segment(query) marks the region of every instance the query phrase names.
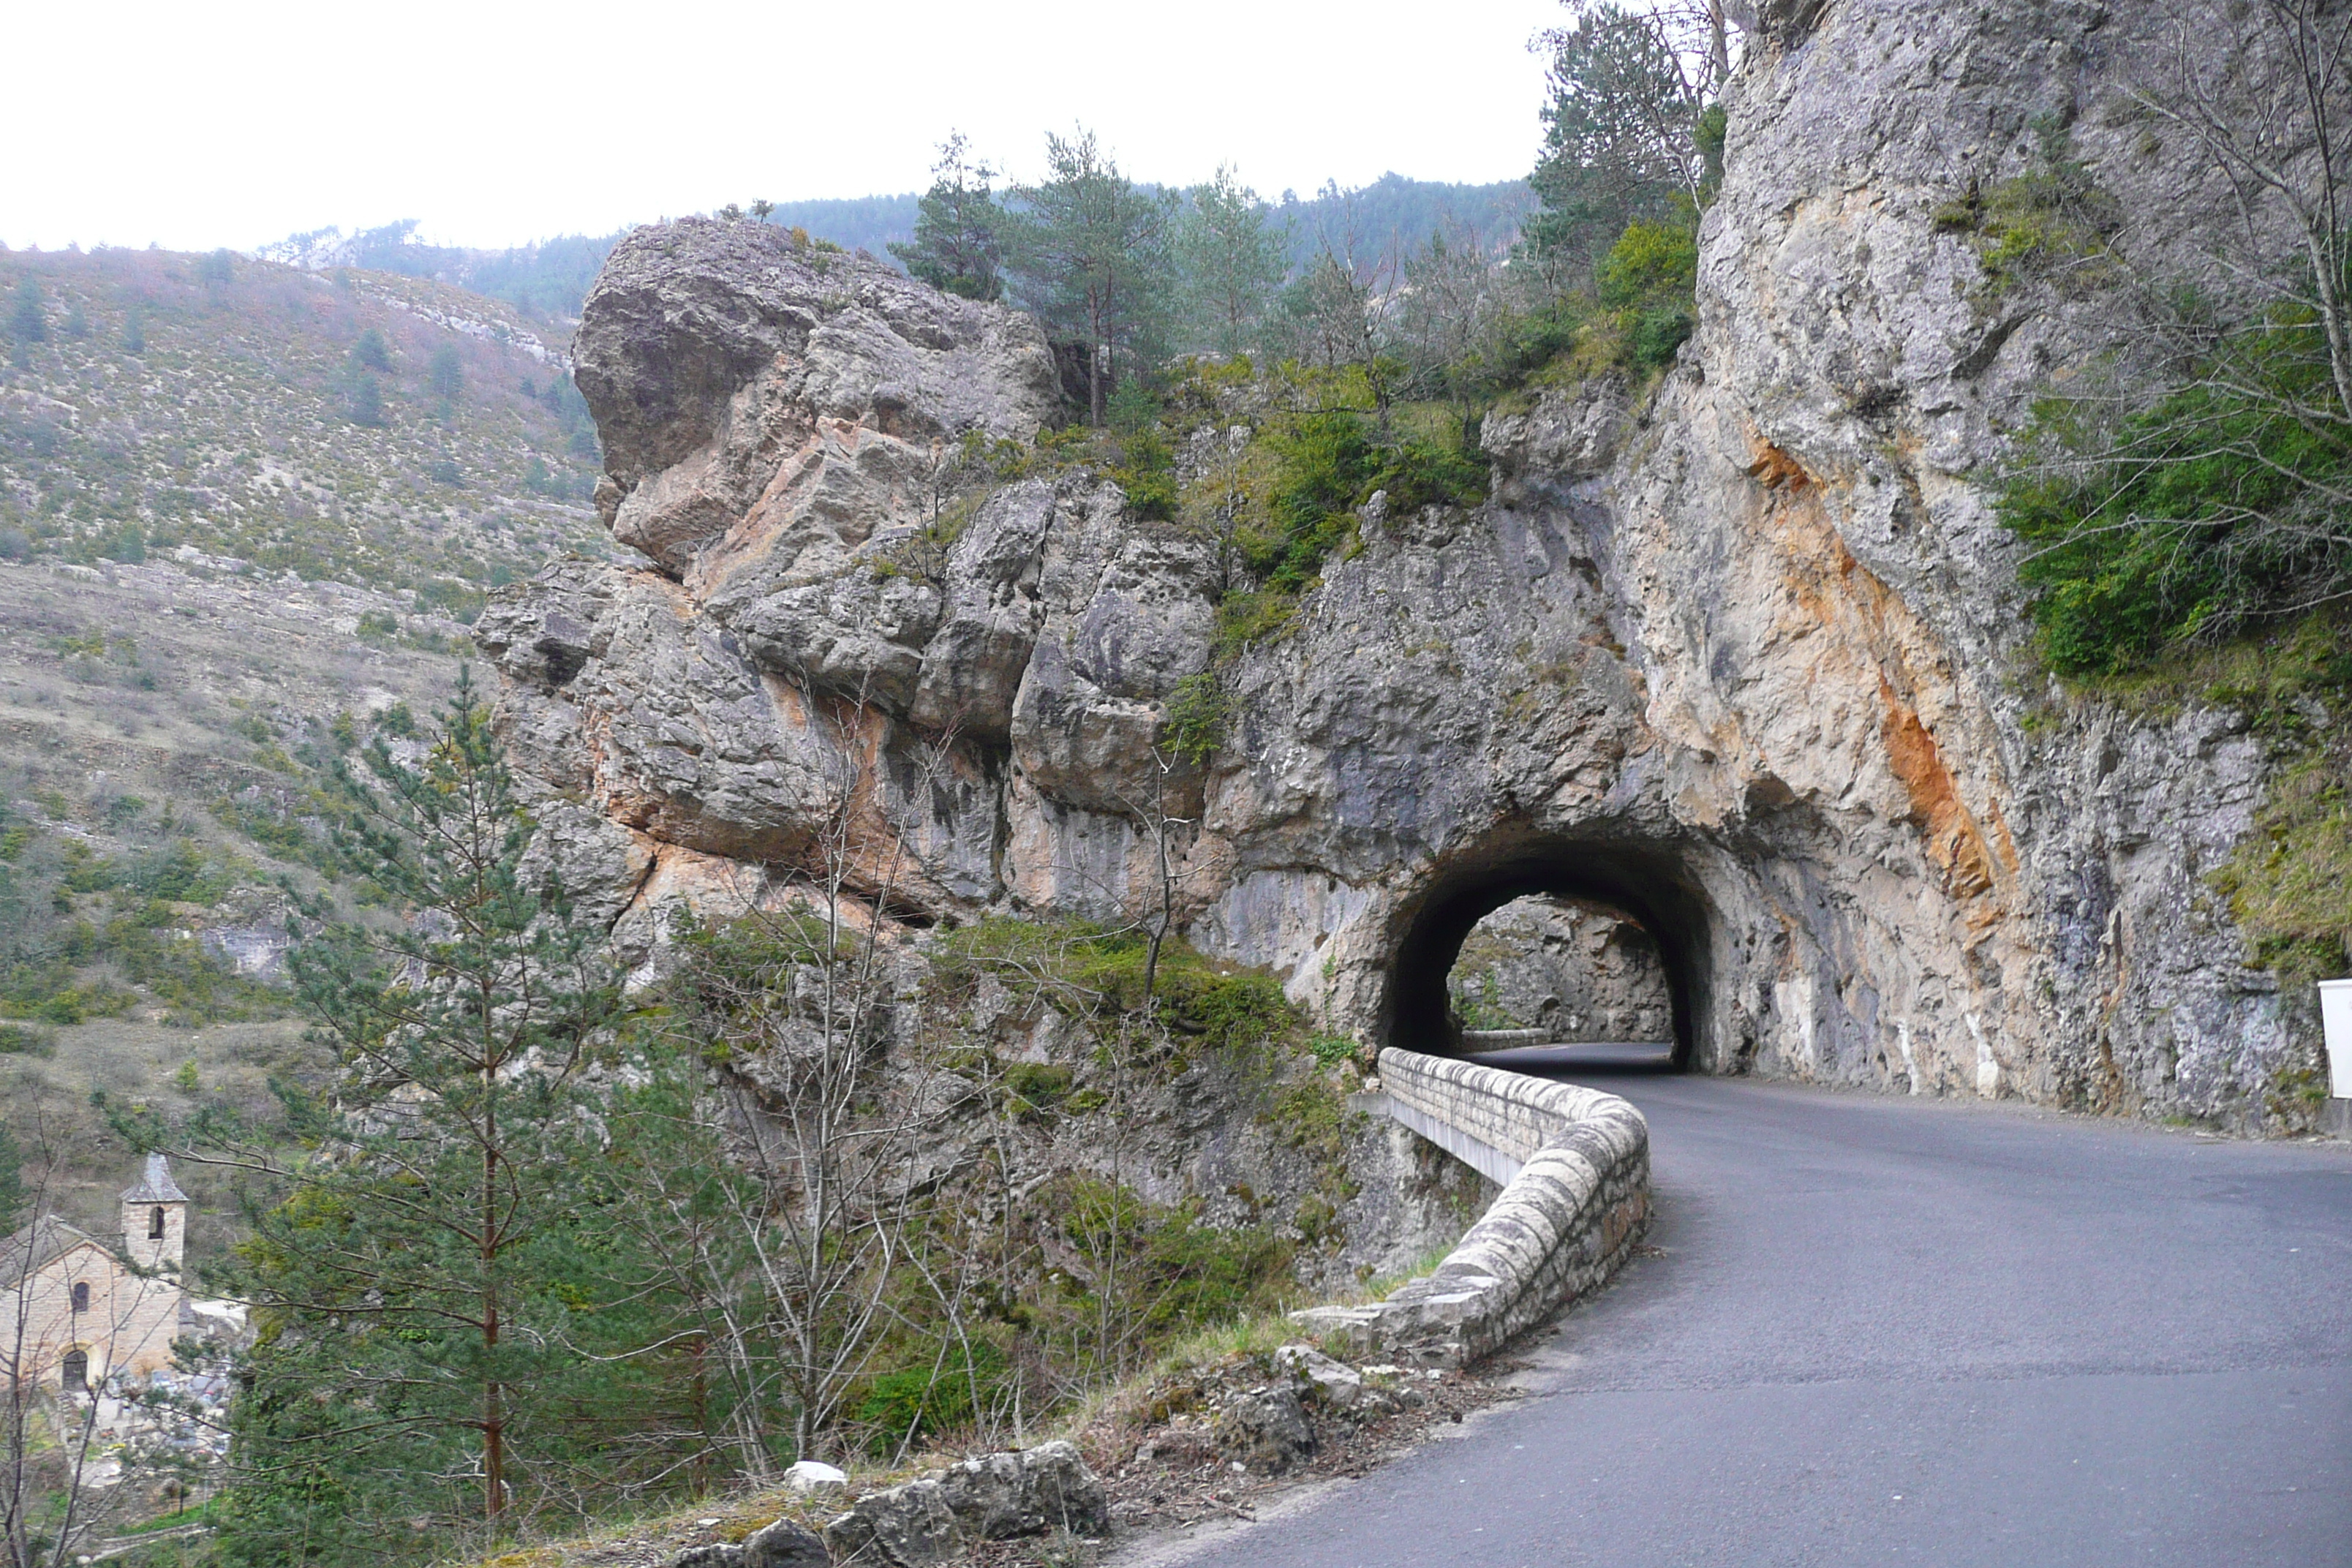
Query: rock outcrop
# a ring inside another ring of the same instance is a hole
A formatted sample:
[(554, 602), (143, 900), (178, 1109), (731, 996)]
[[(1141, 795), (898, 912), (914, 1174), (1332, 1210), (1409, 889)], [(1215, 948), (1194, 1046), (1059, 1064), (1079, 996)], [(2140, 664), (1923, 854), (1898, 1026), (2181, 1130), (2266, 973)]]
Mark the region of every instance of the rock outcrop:
[(1109, 1531), (1109, 1511), (1104, 1487), (1070, 1442), (1055, 1440), (1024, 1450), (1001, 1452), (970, 1459), (930, 1476), (866, 1495), (825, 1528), (824, 1542), (835, 1563), (876, 1565), (879, 1568), (927, 1568), (953, 1560), (968, 1544), (1056, 1532), (1096, 1538)]
[(1086, 472), (1019, 481), (953, 508), (940, 487), (966, 438), (1024, 440), (1053, 412), (1052, 355), (1034, 325), (1008, 310), (942, 297), (863, 258), (803, 250), (764, 226), (690, 220), (641, 231), (618, 247), (584, 310), (578, 374), (607, 443), (604, 515), (646, 566), (560, 565), (486, 613), (477, 636), (507, 675), (506, 732), (547, 791), (550, 841), (641, 960), (677, 902), (760, 899), (836, 828), (886, 915), (917, 925), (998, 910), (1098, 917), (1150, 910), (1172, 884), (1177, 924), (1202, 950), (1272, 970), (1328, 1026), (1378, 1043), (1445, 1048), (1444, 973), (1478, 916), (1528, 893), (1600, 900), (1641, 920), (1663, 955), (1681, 1049), (1697, 1068), (2287, 1128), (2301, 1112), (2276, 1090), (2317, 1048), (2202, 879), (2247, 829), (2267, 779), (2263, 744), (2224, 709), (2140, 720), (2056, 690), (2023, 653), (2015, 546), (1992, 517), (1990, 487), (2034, 389), (2110, 343), (2095, 304), (2047, 287), (1991, 289), (1970, 245), (1935, 218), (1968, 184), (2027, 169), (2053, 117), (2119, 198), (2180, 184), (2175, 155), (2119, 110), (2115, 60), (2135, 23), (2076, 0), (1987, 7), (1830, 2), (1761, 7), (1759, 47), (1732, 92), (1727, 179), (1702, 232), (1698, 334), (1661, 385), (1550, 391), (1486, 419), (1494, 495), (1478, 509), (1364, 510), (1359, 552), (1331, 564), (1288, 632), (1222, 668), (1226, 739), (1205, 765), (1162, 768), (1150, 745), (1180, 681), (1210, 667), (1213, 552), (1177, 526), (1131, 517), (1118, 487)]

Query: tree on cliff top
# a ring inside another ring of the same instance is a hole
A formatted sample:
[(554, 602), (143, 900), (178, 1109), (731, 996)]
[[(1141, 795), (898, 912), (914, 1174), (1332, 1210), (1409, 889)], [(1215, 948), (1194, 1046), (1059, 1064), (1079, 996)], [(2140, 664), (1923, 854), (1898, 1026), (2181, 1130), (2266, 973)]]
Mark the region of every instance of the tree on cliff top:
[(1256, 346), (1262, 322), (1287, 268), (1288, 234), (1270, 223), (1267, 210), (1254, 190), (1241, 184), (1231, 166), (1220, 166), (1212, 181), (1192, 190), (1175, 227), (1174, 255), (1180, 263), (1188, 330), (1202, 342), (1222, 353), (1236, 356)]
[(1638, 7), (1570, 0), (1577, 16), (1570, 26), (1548, 31), (1537, 42), (1551, 54), (1544, 147), (1530, 180), (1545, 205), (1525, 226), (1526, 248), (1538, 261), (1589, 271), (1630, 223), (1664, 219), (1680, 211), (1695, 216), (1719, 154), (1717, 122), (1709, 121), (1709, 103), (1728, 70), (1727, 35), (1720, 5), (1698, 5), (1674, 0)]
[(1114, 375), (1142, 368), (1155, 357), (1172, 279), (1171, 199), (1139, 189), (1100, 147), (1093, 132), (1080, 129), (1070, 140), (1048, 133), (1048, 176), (1038, 184), (1014, 186), (1015, 207), (1004, 227), (1004, 254), (1024, 305), (1035, 311), (1051, 334), (1076, 342), (1085, 352), (1091, 424), (1101, 426)]
[(919, 199), (912, 243), (892, 242), (887, 247), (914, 277), (947, 292), (979, 300), (994, 300), (1002, 296), (1000, 229), (1004, 220), (990, 184), (997, 173), (984, 162), (972, 160), (967, 139), (952, 132), (940, 147), (929, 190)]

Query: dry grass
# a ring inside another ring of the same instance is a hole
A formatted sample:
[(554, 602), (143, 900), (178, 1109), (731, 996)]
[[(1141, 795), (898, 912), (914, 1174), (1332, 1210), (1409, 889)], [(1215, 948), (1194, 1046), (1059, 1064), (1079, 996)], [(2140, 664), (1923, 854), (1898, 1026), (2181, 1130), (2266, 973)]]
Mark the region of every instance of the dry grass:
[[(199, 1096), (263, 1111), (272, 1103), (266, 1081), (272, 1073), (314, 1076), (326, 1066), (320, 1051), (302, 1043), (303, 1026), (293, 1018), (183, 1030), (125, 1018), (47, 1029), (54, 1050), (49, 1057), (0, 1056), (0, 1092), (10, 1128), (27, 1152), (47, 1145), (57, 1160), (44, 1195), (50, 1208), (83, 1229), (106, 1237), (120, 1231), (119, 1194), (137, 1178), (138, 1152), (115, 1138), (89, 1100), (94, 1089), (125, 1102), (151, 1104), (169, 1114), (187, 1110)], [(217, 1255), (236, 1238), (234, 1200), (224, 1174), (199, 1167), (175, 1166), (175, 1175), (193, 1201), (188, 1254), (194, 1262)], [(193, 1062), (197, 1092), (192, 1096), (182, 1088), (184, 1068)]]

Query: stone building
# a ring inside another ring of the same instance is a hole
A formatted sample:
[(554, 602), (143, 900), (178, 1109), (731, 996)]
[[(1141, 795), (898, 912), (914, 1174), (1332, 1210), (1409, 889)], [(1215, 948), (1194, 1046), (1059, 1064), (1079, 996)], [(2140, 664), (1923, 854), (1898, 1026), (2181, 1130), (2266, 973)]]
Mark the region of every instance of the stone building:
[(174, 1184), (163, 1155), (150, 1154), (142, 1181), (121, 1195), (122, 1236), (118, 1248), (51, 1215), (40, 1216), (0, 1243), (0, 1380), (74, 1391), (99, 1388), (110, 1377), (144, 1377), (171, 1365), (173, 1339), (181, 1332), (185, 1299), (181, 1281), (189, 1201)]

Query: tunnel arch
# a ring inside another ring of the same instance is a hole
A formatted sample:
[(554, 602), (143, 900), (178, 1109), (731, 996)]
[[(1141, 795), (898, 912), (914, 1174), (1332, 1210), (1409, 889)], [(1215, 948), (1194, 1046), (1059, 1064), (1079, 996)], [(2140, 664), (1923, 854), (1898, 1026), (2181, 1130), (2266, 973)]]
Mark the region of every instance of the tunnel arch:
[(1381, 1013), (1381, 1042), (1444, 1056), (1460, 1048), (1449, 1016), (1447, 979), (1465, 940), (1481, 918), (1518, 897), (1539, 895), (1576, 899), (1610, 907), (1638, 922), (1656, 942), (1666, 973), (1674, 1035), (1673, 1066), (1683, 1070), (1707, 1058), (1704, 1039), (1712, 988), (1713, 908), (1687, 855), (1670, 846), (1643, 841), (1531, 835), (1513, 836), (1446, 861), (1397, 912)]

